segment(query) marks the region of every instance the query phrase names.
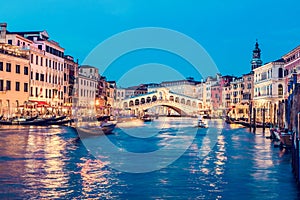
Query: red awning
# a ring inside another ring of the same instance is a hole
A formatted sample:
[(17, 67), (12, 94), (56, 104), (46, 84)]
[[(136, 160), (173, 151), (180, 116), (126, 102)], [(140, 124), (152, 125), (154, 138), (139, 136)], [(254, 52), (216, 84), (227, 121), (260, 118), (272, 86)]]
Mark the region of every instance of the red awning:
[(47, 102), (43, 101), (37, 101), (31, 100), (28, 102), (36, 103), (37, 106), (50, 106)]

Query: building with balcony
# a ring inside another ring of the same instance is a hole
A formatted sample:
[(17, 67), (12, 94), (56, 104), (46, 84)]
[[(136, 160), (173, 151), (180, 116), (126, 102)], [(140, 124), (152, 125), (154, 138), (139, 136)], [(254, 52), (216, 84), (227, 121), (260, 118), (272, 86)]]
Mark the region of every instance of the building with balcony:
[(280, 60), (273, 61), (253, 70), (254, 72), (254, 90), (253, 105), (257, 110), (257, 117), (258, 121), (262, 121), (263, 108), (265, 110), (266, 122), (274, 122), (276, 115), (276, 110), (278, 107), (278, 102), (284, 99), (285, 81), (283, 74), (284, 64), (284, 59), (278, 59)]

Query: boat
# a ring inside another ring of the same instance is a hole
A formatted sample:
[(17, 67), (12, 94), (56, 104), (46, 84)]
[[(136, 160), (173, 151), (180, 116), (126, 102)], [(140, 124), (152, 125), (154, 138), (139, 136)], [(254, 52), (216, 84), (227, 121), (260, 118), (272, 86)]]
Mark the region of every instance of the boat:
[(3, 120), (0, 120), (0, 125), (37, 125), (35, 126), (41, 125), (45, 125), (47, 122), (47, 120), (41, 119), (36, 119), (32, 121), (28, 121), (24, 120), (21, 121), (20, 119), (16, 120), (7, 121)]
[(53, 122), (58, 121), (59, 121), (63, 120), (68, 116), (58, 116), (60, 117), (55, 117), (51, 118), (51, 121), (55, 121)]
[(103, 121), (111, 119), (110, 118), (110, 116), (101, 116), (97, 117), (98, 122), (99, 121)]
[(76, 127), (77, 133), (78, 131), (79, 136), (83, 137), (96, 136), (112, 134), (113, 131), (116, 125), (117, 124), (110, 123), (106, 123), (100, 126), (90, 126), (80, 127)]
[(144, 122), (149, 122), (153, 121), (153, 119), (150, 115), (147, 114), (145, 115), (141, 118)]
[(200, 119), (199, 118), (197, 125), (198, 128), (208, 128), (207, 124), (206, 124)]
[(71, 119), (66, 119), (64, 120), (58, 120), (60, 121), (53, 120), (55, 121), (51, 120), (47, 121), (46, 124), (47, 125), (63, 125), (73, 122), (73, 120)]

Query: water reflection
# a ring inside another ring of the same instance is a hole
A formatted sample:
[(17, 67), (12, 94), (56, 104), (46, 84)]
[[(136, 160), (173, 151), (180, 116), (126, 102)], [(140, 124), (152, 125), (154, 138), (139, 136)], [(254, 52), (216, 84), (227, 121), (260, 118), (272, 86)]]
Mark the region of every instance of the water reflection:
[[(299, 193), (290, 169), (290, 153), (274, 148), (272, 142), (266, 139), (257, 129), (257, 135), (247, 132), (247, 129), (225, 125), (222, 120), (208, 120), (209, 129), (198, 129), (189, 126), (195, 122), (169, 118), (146, 125), (138, 130), (146, 131), (148, 126), (157, 133), (148, 138), (136, 138), (126, 134), (126, 128), (116, 130), (115, 134), (109, 136), (111, 141), (120, 147), (135, 152), (148, 152), (170, 144), (171, 139), (180, 138), (181, 142), (189, 141), (192, 135), (190, 131), (197, 131), (197, 135), (192, 144), (180, 158), (167, 167), (150, 173), (140, 174), (134, 174), (119, 172), (111, 169), (100, 151), (98, 159), (95, 159), (78, 138), (75, 132), (67, 128), (60, 128), (56, 127), (48, 128), (43, 127), (37, 128), (1, 127), (0, 148), (0, 198), (29, 199), (35, 198), (48, 199), (64, 198), (69, 199), (215, 199), (298, 199)], [(176, 146), (173, 152), (180, 150), (184, 145), (175, 141), (172, 145)], [(100, 144), (95, 143), (96, 147), (101, 149)], [(166, 154), (165, 157), (171, 156)]]

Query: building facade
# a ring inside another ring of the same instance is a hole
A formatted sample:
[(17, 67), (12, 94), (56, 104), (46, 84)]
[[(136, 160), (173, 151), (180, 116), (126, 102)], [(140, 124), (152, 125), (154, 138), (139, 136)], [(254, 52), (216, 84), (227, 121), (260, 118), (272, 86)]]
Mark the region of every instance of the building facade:
[(262, 121), (263, 109), (265, 112), (266, 122), (274, 123), (276, 116), (276, 110), (278, 107), (278, 102), (284, 99), (285, 81), (283, 76), (284, 62), (283, 58), (279, 60), (266, 64), (258, 68), (254, 69), (254, 96), (253, 98), (254, 106), (257, 110), (257, 117), (258, 121)]
[(29, 94), (30, 73), (29, 56), (29, 52), (25, 50), (21, 50), (17, 47), (12, 45), (4, 44), (0, 44), (0, 113), (6, 117), (11, 117), (16, 114), (20, 114), (25, 110), (23, 110), (27, 105)]

